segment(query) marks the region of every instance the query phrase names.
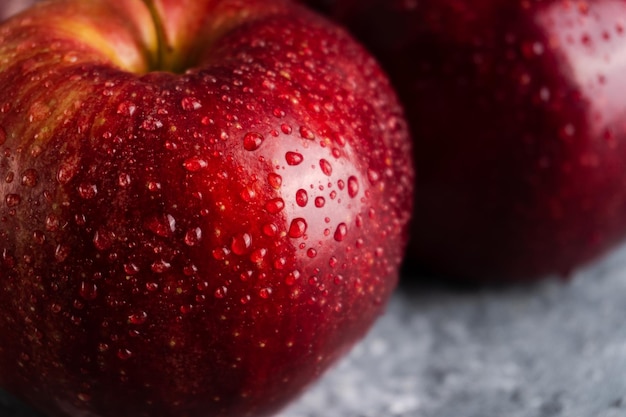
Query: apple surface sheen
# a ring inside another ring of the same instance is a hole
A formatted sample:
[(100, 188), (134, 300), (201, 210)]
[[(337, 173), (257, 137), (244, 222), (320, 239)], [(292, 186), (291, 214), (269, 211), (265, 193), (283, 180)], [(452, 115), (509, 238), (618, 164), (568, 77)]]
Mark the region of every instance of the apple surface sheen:
[(0, 386), (53, 417), (165, 417), (264, 416), (286, 404), (361, 338), (382, 310), (397, 281), (411, 211), (413, 179), (410, 144), (402, 113), (390, 85), (373, 59), (343, 31), (289, 1), (240, 0), (60, 1), (42, 2), (0, 26), (0, 326)]
[(319, 8), (331, 7), (333, 16), (350, 28), (375, 54), (391, 77), (406, 108), (412, 132), (418, 183), (410, 255), (429, 269), (459, 278), (497, 281), (534, 279), (552, 274), (564, 274), (604, 253), (624, 238), (626, 230), (626, 78), (623, 71), (626, 52), (626, 2), (613, 0), (568, 1), (446, 0), (405, 1), (401, 0), (330, 1), (310, 0)]

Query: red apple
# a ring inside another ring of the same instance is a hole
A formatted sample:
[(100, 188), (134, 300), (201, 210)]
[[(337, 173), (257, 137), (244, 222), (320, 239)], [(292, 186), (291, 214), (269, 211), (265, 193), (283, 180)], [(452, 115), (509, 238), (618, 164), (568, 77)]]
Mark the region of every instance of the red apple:
[[(626, 53), (626, 2), (613, 0), (568, 1), (444, 0), (334, 0), (332, 14), (350, 28), (375, 53), (392, 78), (405, 105), (412, 133), (418, 182), (412, 244), (409, 256), (433, 270), (463, 279), (506, 280), (526, 280), (569, 271), (601, 255), (625, 237), (626, 229), (626, 77), (623, 70)], [(320, 8), (327, 2), (311, 0)]]
[(0, 26), (0, 195), (0, 385), (51, 416), (92, 417), (162, 417), (265, 416), (283, 406), (352, 346), (379, 315), (396, 283), (412, 204), (411, 150), (402, 112), (386, 79), (374, 60), (343, 31), (288, 1), (247, 0), (61, 1), (42, 2)]

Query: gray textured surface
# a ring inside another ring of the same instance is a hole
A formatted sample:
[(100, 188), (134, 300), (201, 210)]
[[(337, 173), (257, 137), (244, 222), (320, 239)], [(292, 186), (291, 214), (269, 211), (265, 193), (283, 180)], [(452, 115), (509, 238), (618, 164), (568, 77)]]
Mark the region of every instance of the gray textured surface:
[(403, 288), (397, 294), (388, 311), (365, 341), (297, 403), (282, 413), (280, 417), (619, 417), (626, 416), (626, 248), (622, 247), (606, 258), (574, 274), (570, 283), (551, 281), (528, 287), (457, 292), (441, 288), (423, 287)]
[[(387, 311), (366, 339), (345, 359), (278, 417), (626, 417), (626, 247), (621, 247), (606, 258), (575, 273), (568, 284), (553, 280), (532, 286), (462, 291), (427, 285), (402, 286), (395, 296)], [(0, 417), (39, 417), (4, 394), (0, 394)]]

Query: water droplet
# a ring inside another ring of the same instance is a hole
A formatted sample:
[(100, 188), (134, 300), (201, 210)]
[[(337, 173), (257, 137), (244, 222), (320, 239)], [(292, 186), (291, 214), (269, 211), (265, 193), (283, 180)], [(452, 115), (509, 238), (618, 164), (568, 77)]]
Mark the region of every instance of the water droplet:
[(255, 200), (256, 196), (256, 190), (255, 190), (251, 187), (245, 187), (241, 192), (241, 196), (243, 200), (249, 203)]
[(380, 174), (376, 171), (372, 169), (368, 169), (367, 174), (370, 183), (374, 184), (380, 180)]
[(38, 181), (38, 174), (36, 170), (32, 169), (28, 169), (22, 173), (22, 176), (21, 181), (22, 185), (29, 187), (33, 187), (37, 185)]
[(334, 239), (339, 242), (344, 240), (348, 232), (347, 227), (345, 223), (340, 223), (337, 227), (334, 234)]
[(146, 220), (144, 224), (145, 228), (153, 233), (158, 236), (164, 237), (168, 237), (172, 235), (176, 229), (176, 222), (173, 216), (167, 214), (162, 215), (155, 215), (150, 217)]
[(45, 221), (45, 225), (47, 230), (50, 231), (57, 231), (60, 224), (60, 222), (58, 218), (55, 214), (50, 214), (46, 217)]
[(325, 159), (321, 159), (320, 162), (320, 167), (322, 171), (325, 175), (330, 176), (332, 173), (332, 165)]
[(266, 255), (267, 254), (267, 250), (265, 248), (261, 248), (256, 250), (251, 254), (250, 259), (252, 262), (257, 263), (261, 263)]
[(285, 156), (288, 165), (292, 166), (296, 166), (302, 163), (304, 158), (302, 154), (295, 152), (287, 152)]
[(97, 297), (97, 293), (98, 289), (96, 284), (92, 282), (90, 282), (82, 281), (80, 285), (79, 292), (79, 294), (83, 299), (88, 300), (93, 300)]
[(2, 258), (4, 265), (12, 269), (15, 265), (16, 260), (14, 256), (8, 251), (5, 247), (2, 251)]
[(307, 256), (310, 258), (315, 258), (317, 255), (317, 251), (313, 248), (309, 248), (307, 251)]
[(281, 198), (277, 198), (271, 200), (266, 203), (265, 207), (268, 212), (272, 214), (276, 214), (283, 210), (285, 206), (284, 200)]
[(60, 263), (65, 261), (69, 255), (71, 251), (70, 247), (60, 244), (56, 246), (55, 251), (55, 260)]
[(124, 265), (124, 270), (127, 275), (134, 275), (138, 273), (140, 269), (139, 268), (136, 264), (132, 263), (128, 263)]
[(324, 197), (319, 196), (315, 198), (315, 205), (317, 208), (321, 208), (324, 207), (325, 203), (326, 202)]
[(148, 117), (148, 118), (144, 120), (141, 126), (144, 130), (150, 131), (154, 131), (163, 127), (163, 123), (160, 120), (152, 118), (153, 117)]
[(305, 207), (307, 205), (308, 201), (308, 195), (305, 189), (299, 189), (296, 193), (296, 200), (297, 204), (301, 207)]
[(156, 273), (163, 273), (170, 269), (172, 265), (168, 262), (162, 259), (161, 259), (157, 261), (156, 261), (151, 264), (151, 270)]
[(139, 312), (132, 314), (128, 316), (128, 323), (131, 324), (135, 325), (139, 325), (143, 324), (147, 320), (148, 314), (144, 311), (139, 311)]
[(83, 402), (88, 402), (90, 401), (92, 397), (87, 393), (81, 393), (83, 392), (79, 393), (78, 392), (77, 397), (78, 399)]
[(195, 228), (189, 229), (186, 233), (184, 239), (185, 243), (189, 246), (193, 246), (197, 245), (200, 241), (202, 237), (202, 232), (201, 228), (197, 227)]
[(208, 162), (204, 159), (200, 157), (195, 156), (187, 159), (184, 161), (183, 165), (186, 170), (190, 172), (195, 172), (199, 171), (208, 167)]
[(334, 256), (330, 256), (332, 257), (329, 260), (329, 265), (331, 268), (335, 268), (336, 267), (338, 263), (338, 259)]
[(67, 184), (77, 173), (79, 169), (78, 162), (77, 160), (68, 160), (61, 164), (57, 173), (57, 180), (62, 184)]
[(197, 266), (193, 264), (188, 264), (183, 267), (183, 273), (187, 276), (193, 276), (197, 274), (198, 270)]
[[(253, 275), (255, 273), (249, 269), (248, 271), (242, 272), (239, 277), (242, 282), (248, 282)], [(265, 278), (263, 276), (266, 274), (262, 273), (260, 274), (259, 274), (261, 278)]]
[(212, 255), (215, 260), (222, 260), (226, 258), (226, 256), (231, 252), (226, 248), (216, 248), (212, 251)]
[(43, 151), (43, 148), (40, 146), (36, 144), (31, 147), (30, 153), (33, 158), (36, 158), (40, 156)]
[(259, 296), (264, 299), (266, 299), (270, 297), (272, 293), (272, 289), (270, 288), (261, 288), (259, 292)]
[(248, 151), (254, 151), (258, 149), (262, 144), (264, 140), (264, 136), (259, 133), (253, 132), (249, 132), (244, 137), (244, 149)]
[(118, 177), (118, 185), (121, 187), (125, 187), (129, 186), (131, 182), (131, 176), (125, 173), (121, 173)]
[(302, 138), (309, 140), (313, 140), (315, 137), (315, 136), (313, 132), (309, 127), (305, 126), (301, 126), (299, 130), (299, 132)]
[(295, 284), (300, 277), (300, 271), (296, 270), (294, 270), (288, 274), (285, 280), (285, 283), (290, 286)]
[(80, 197), (84, 199), (90, 199), (94, 198), (97, 194), (98, 190), (96, 185), (91, 183), (81, 183), (78, 187), (78, 192)]
[(303, 236), (306, 232), (308, 226), (306, 222), (303, 218), (296, 218), (291, 222), (288, 234), (291, 238), (299, 238)]
[(132, 352), (128, 349), (124, 348), (117, 350), (117, 357), (122, 360), (127, 360), (131, 358), (132, 356)]
[(221, 286), (216, 289), (214, 293), (214, 297), (218, 299), (222, 299), (226, 296), (228, 288), (224, 286)]
[(132, 116), (135, 112), (137, 108), (135, 104), (131, 102), (127, 101), (126, 101), (119, 104), (117, 109), (117, 113), (123, 115), (128, 115)]
[(265, 224), (263, 227), (263, 232), (266, 236), (270, 237), (274, 237), (277, 234), (278, 230), (277, 226), (274, 224), (270, 224)]
[(281, 131), (285, 134), (291, 134), (292, 132), (292, 127), (287, 124), (281, 124)]
[(358, 194), (359, 190), (359, 184), (357, 178), (354, 176), (350, 176), (348, 180), (348, 193), (351, 198), (355, 198)]
[(115, 233), (102, 229), (95, 232), (93, 239), (94, 246), (101, 251), (109, 249), (113, 244), (115, 237)]
[(9, 207), (14, 207), (18, 205), (21, 201), (21, 196), (17, 194), (7, 194), (5, 198), (6, 205)]
[(181, 100), (181, 105), (183, 109), (187, 111), (191, 111), (201, 109), (202, 105), (200, 101), (194, 97), (186, 97)]
[(282, 182), (282, 177), (278, 174), (274, 173), (270, 173), (269, 175), (268, 173), (268, 182), (272, 188), (277, 189), (281, 188)]
[(146, 184), (148, 190), (152, 192), (155, 192), (160, 190), (161, 189), (161, 185), (159, 182), (153, 181), (148, 181)]
[(238, 255), (242, 255), (246, 254), (249, 250), (252, 244), (252, 237), (247, 233), (243, 233), (233, 237), (231, 244), (231, 248), (234, 253)]
[(46, 236), (44, 232), (40, 230), (35, 230), (32, 235), (33, 239), (36, 244), (40, 244), (40, 245), (44, 243), (46, 239)]
[(202, 281), (198, 283), (197, 282), (196, 288), (200, 291), (205, 291), (209, 289), (210, 283), (209, 281)]
[(274, 264), (273, 265), (275, 269), (279, 270), (283, 270), (287, 262), (287, 260), (283, 257), (281, 257), (274, 260)]

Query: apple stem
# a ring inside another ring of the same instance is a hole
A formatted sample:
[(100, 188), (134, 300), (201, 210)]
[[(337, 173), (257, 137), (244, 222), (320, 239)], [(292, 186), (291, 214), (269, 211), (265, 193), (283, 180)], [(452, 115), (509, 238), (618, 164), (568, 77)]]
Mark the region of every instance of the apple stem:
[(166, 49), (172, 49), (168, 44), (164, 26), (161, 16), (153, 0), (144, 0), (144, 2), (148, 8), (155, 26), (155, 30), (157, 38), (157, 43), (156, 56), (153, 57), (151, 65), (152, 70), (162, 70), (165, 66), (165, 59)]

